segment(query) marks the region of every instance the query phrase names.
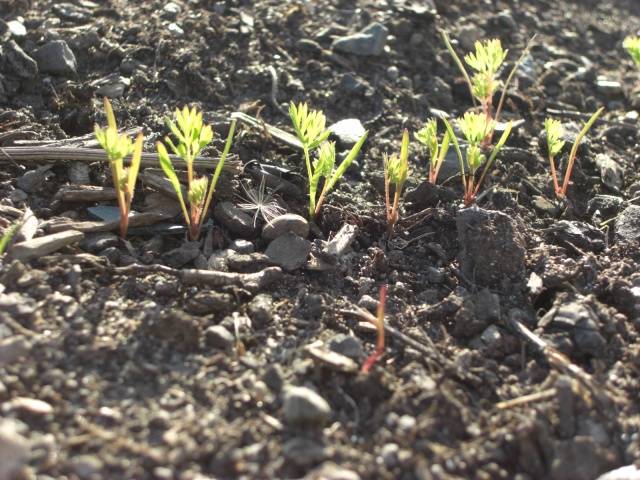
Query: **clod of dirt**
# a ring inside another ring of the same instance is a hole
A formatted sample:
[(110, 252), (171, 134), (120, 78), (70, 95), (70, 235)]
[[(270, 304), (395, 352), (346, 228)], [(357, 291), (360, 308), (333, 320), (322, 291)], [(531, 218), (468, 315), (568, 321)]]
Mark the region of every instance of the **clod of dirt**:
[(459, 244), (461, 249), (458, 255), (461, 270), (467, 278), (481, 285), (492, 286), (499, 286), (504, 280), (519, 281), (523, 279), (525, 268), (525, 242), (523, 232), (524, 228), (511, 217), (505, 213), (475, 208), (466, 208), (459, 213), (456, 220)]
[(14, 73), (20, 78), (31, 79), (35, 78), (38, 74), (38, 66), (35, 60), (26, 54), (18, 44), (15, 41), (11, 40), (5, 44), (2, 53), (4, 64), (3, 69), (5, 68)]
[(600, 171), (601, 180), (604, 185), (616, 192), (620, 192), (624, 185), (624, 171), (620, 164), (616, 162), (607, 154), (599, 154), (595, 156), (594, 162)]
[(210, 348), (222, 350), (228, 352), (232, 351), (235, 344), (235, 339), (233, 334), (228, 329), (221, 325), (215, 325), (207, 328), (204, 333), (205, 343)]
[(169, 251), (164, 254), (163, 257), (168, 266), (179, 268), (192, 261), (200, 254), (200, 244), (196, 241), (186, 241), (179, 247)]
[(640, 206), (636, 205), (630, 205), (619, 215), (616, 221), (616, 233), (615, 235), (618, 240), (622, 240), (630, 242), (640, 240)]
[(247, 312), (253, 324), (256, 328), (263, 328), (270, 324), (273, 319), (272, 307), (273, 301), (272, 297), (267, 294), (259, 294), (247, 305)]
[(275, 264), (288, 271), (293, 271), (303, 266), (306, 262), (311, 250), (311, 243), (293, 233), (289, 232), (277, 238), (269, 244), (265, 253), (271, 260)]
[(552, 225), (547, 231), (552, 239), (561, 244), (568, 243), (581, 249), (597, 252), (602, 251), (605, 246), (605, 237), (602, 231), (585, 222), (562, 220)]
[(233, 297), (229, 294), (212, 291), (202, 291), (187, 300), (185, 308), (190, 313), (198, 315), (204, 315), (218, 313), (222, 314), (227, 313), (233, 308)]
[(66, 42), (62, 40), (53, 40), (43, 45), (34, 52), (34, 57), (40, 70), (45, 73), (50, 73), (63, 76), (74, 76), (77, 72), (77, 63), (75, 55)]

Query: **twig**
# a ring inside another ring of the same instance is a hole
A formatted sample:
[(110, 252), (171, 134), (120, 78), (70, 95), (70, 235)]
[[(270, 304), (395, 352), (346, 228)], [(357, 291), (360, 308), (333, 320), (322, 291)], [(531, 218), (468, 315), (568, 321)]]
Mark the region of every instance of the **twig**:
[(518, 406), (540, 401), (543, 401), (554, 397), (557, 393), (556, 388), (552, 388), (543, 391), (521, 396), (516, 398), (500, 402), (496, 406), (497, 409), (507, 409)]
[(278, 86), (278, 78), (277, 73), (275, 69), (272, 65), (268, 65), (268, 70), (270, 74), (272, 82), (270, 96), (270, 100), (273, 106), (281, 113), (286, 116), (289, 114), (280, 106), (277, 100)]

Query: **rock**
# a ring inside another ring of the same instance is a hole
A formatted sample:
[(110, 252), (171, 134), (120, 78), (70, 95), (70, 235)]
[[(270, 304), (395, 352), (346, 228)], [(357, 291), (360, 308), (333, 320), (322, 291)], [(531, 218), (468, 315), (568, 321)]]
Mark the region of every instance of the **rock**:
[(272, 241), (269, 245), (265, 253), (271, 260), (275, 264), (282, 267), (284, 270), (291, 271), (295, 270), (303, 266), (307, 261), (311, 248), (311, 243), (293, 233), (289, 232)]
[(233, 334), (222, 325), (209, 326), (205, 331), (205, 342), (208, 347), (221, 350), (228, 352), (232, 351), (235, 345), (235, 339)]
[(17, 20), (12, 20), (7, 22), (7, 26), (10, 33), (13, 38), (17, 38), (19, 39), (23, 38), (27, 35), (27, 31), (23, 23)]
[(199, 315), (216, 314), (225, 314), (232, 310), (234, 303), (233, 298), (230, 294), (211, 291), (202, 291), (197, 293), (186, 301), (185, 309), (190, 313)]
[(533, 207), (540, 213), (549, 215), (554, 216), (556, 215), (559, 209), (555, 204), (545, 197), (536, 195), (532, 199)]
[(388, 29), (382, 23), (374, 22), (360, 32), (351, 35), (340, 37), (334, 40), (332, 44), (332, 48), (337, 51), (347, 53), (364, 56), (376, 56), (382, 54), (388, 37)]
[(358, 142), (365, 133), (366, 131), (360, 120), (353, 118), (344, 119), (337, 122), (328, 127), (328, 128), (337, 139), (338, 141), (338, 145), (343, 148), (350, 148)]
[(380, 452), (380, 457), (382, 461), (386, 467), (391, 469), (398, 465), (398, 454), (400, 449), (398, 443), (388, 443), (383, 445)]
[(42, 46), (34, 52), (34, 57), (38, 64), (39, 70), (45, 73), (50, 73), (63, 76), (74, 76), (77, 72), (77, 62), (74, 54), (65, 41), (61, 40), (53, 40)]
[(608, 97), (615, 97), (623, 95), (624, 93), (622, 86), (620, 82), (614, 80), (610, 80), (602, 76), (598, 76), (595, 83), (596, 88), (598, 92)]
[(618, 241), (625, 241), (632, 242), (640, 239), (640, 206), (636, 205), (631, 205), (621, 212), (621, 213), (616, 220), (615, 227), (615, 236)]
[(307, 428), (321, 428), (329, 421), (331, 414), (331, 409), (327, 401), (314, 391), (306, 387), (290, 387), (285, 390), (282, 409), (285, 422), (293, 427), (302, 429)]
[(480, 340), (486, 351), (492, 354), (500, 352), (502, 348), (503, 339), (502, 334), (499, 328), (495, 325), (491, 325), (485, 329), (480, 336)]
[(555, 223), (547, 229), (550, 237), (556, 241), (563, 242), (568, 242), (582, 249), (598, 252), (603, 250), (605, 246), (605, 236), (603, 232), (597, 228), (585, 222), (562, 220)]
[(19, 260), (23, 262), (52, 253), (64, 247), (81, 241), (85, 236), (83, 232), (72, 230), (69, 230), (36, 238), (15, 244), (11, 248), (9, 253), (12, 259)]
[(119, 241), (118, 237), (114, 234), (110, 232), (100, 232), (88, 234), (80, 244), (80, 248), (92, 253), (97, 253), (111, 247), (116, 247)]
[(242, 239), (233, 240), (229, 246), (230, 249), (238, 253), (243, 254), (249, 254), (254, 252), (255, 248), (254, 244), (248, 240)]
[(161, 15), (162, 17), (169, 20), (175, 20), (181, 11), (181, 6), (173, 2), (169, 2), (162, 7)]
[(399, 77), (400, 73), (398, 67), (394, 65), (388, 67), (386, 73), (387, 78), (391, 81), (396, 81)]
[(488, 19), (488, 25), (493, 29), (501, 31), (505, 30), (513, 32), (517, 30), (518, 28), (517, 24), (509, 10), (503, 10), (493, 15)]
[(443, 186), (431, 183), (427, 181), (422, 181), (417, 188), (408, 190), (405, 195), (405, 201), (415, 204), (416, 207), (422, 209), (436, 206), (439, 202), (447, 202), (452, 201), (458, 198), (458, 194), (452, 190)]
[(640, 468), (635, 465), (628, 465), (608, 472), (598, 477), (596, 480), (640, 480)]
[(524, 229), (517, 221), (507, 214), (497, 211), (486, 210), (474, 207), (464, 209), (459, 212), (456, 221), (460, 251), (458, 255), (461, 270), (467, 278), (472, 278), (479, 284), (488, 286), (501, 284), (504, 280), (515, 281), (522, 281), (525, 271), (525, 241), (522, 233)]
[(2, 405), (2, 411), (16, 410), (35, 415), (48, 415), (53, 413), (53, 407), (48, 403), (38, 399), (23, 397), (16, 397)]
[(21, 78), (32, 79), (38, 75), (38, 66), (36, 61), (25, 53), (19, 45), (14, 40), (10, 40), (4, 44), (1, 51), (5, 61), (11, 71)]
[(263, 226), (262, 233), (262, 238), (270, 241), (275, 239), (286, 233), (291, 232), (302, 238), (306, 238), (309, 233), (309, 223), (305, 218), (299, 215), (291, 213), (278, 216)]
[(45, 165), (34, 170), (29, 170), (17, 179), (17, 186), (26, 192), (33, 193), (39, 190), (42, 186), (54, 173), (50, 171), (53, 165), (49, 164), (50, 165)]
[[(30, 316), (38, 309), (37, 305), (34, 299), (25, 295), (15, 292), (9, 293), (0, 293), (0, 311), (5, 312), (12, 316)], [(22, 265), (19, 261), (13, 264)]]
[(179, 38), (184, 36), (184, 31), (179, 25), (174, 22), (172, 22), (167, 26), (167, 30), (174, 35), (174, 36)]
[(52, 11), (59, 17), (64, 20), (71, 21), (77, 23), (81, 23), (89, 21), (92, 17), (92, 13), (90, 9), (81, 7), (69, 2), (57, 2), (52, 7)]
[(363, 359), (365, 355), (362, 343), (358, 338), (351, 335), (343, 334), (337, 334), (330, 340), (329, 345), (331, 350), (357, 361)]
[(208, 269), (213, 270), (225, 272), (229, 271), (228, 264), (228, 259), (234, 252), (230, 249), (226, 249), (213, 252), (208, 260)]
[(116, 98), (122, 97), (126, 89), (130, 86), (131, 82), (129, 78), (118, 75), (114, 75), (101, 82), (95, 92), (96, 95), (101, 97)]
[(90, 168), (88, 163), (84, 162), (73, 162), (69, 165), (68, 172), (68, 176), (71, 183), (78, 185), (89, 185), (91, 180), (90, 179)]
[[(485, 37), (485, 32), (479, 27), (472, 22), (466, 23), (461, 22), (464, 26), (460, 29), (456, 37), (461, 46), (463, 50), (468, 51), (475, 51), (475, 42), (479, 41)], [(468, 52), (464, 52), (465, 55)]]
[(186, 241), (179, 247), (163, 254), (163, 258), (167, 265), (174, 268), (179, 268), (192, 261), (200, 254), (200, 243), (197, 241)]
[(624, 169), (607, 154), (599, 154), (595, 157), (594, 162), (599, 169), (602, 183), (609, 188), (617, 192), (623, 188), (624, 184)]
[(590, 215), (595, 216), (596, 214), (600, 221), (609, 219), (616, 216), (624, 203), (623, 198), (610, 195), (596, 195), (587, 203), (587, 210)]
[(285, 460), (302, 468), (312, 466), (318, 464), (328, 456), (327, 450), (323, 444), (313, 439), (302, 437), (294, 437), (286, 442), (282, 448), (282, 453)]
[(0, 367), (14, 363), (14, 362), (27, 354), (31, 349), (32, 345), (24, 336), (13, 336), (5, 339), (0, 339)]
[(273, 321), (273, 300), (271, 296), (267, 294), (260, 294), (255, 296), (253, 300), (247, 305), (247, 313), (255, 327), (260, 328), (264, 328)]
[(252, 273), (257, 272), (269, 266), (273, 266), (273, 263), (268, 256), (262, 253), (256, 252), (248, 254), (241, 254), (234, 252), (226, 258), (228, 269), (231, 271), (245, 273)]
[(302, 480), (360, 480), (361, 477), (355, 472), (339, 466), (331, 462), (325, 462), (320, 466), (305, 475)]
[(356, 76), (351, 73), (346, 73), (341, 77), (338, 89), (341, 91), (351, 94), (362, 95), (372, 95), (374, 92), (374, 90), (369, 83), (362, 79)]
[(25, 466), (30, 456), (30, 447), (27, 439), (19, 433), (17, 422), (10, 420), (0, 419), (0, 479), (12, 479), (17, 472)]
[(370, 312), (375, 314), (377, 310), (378, 305), (378, 301), (371, 296), (366, 294), (361, 296), (357, 303), (358, 306), (369, 311)]
[(598, 447), (595, 443), (593, 439), (583, 436), (575, 436), (573, 439), (557, 442), (555, 446), (553, 460), (551, 466), (551, 480), (591, 480), (597, 477), (615, 462), (615, 456), (613, 452), (609, 453), (605, 450)]
[(232, 233), (245, 237), (252, 237), (256, 234), (256, 229), (253, 222), (253, 218), (242, 210), (229, 202), (219, 202), (214, 209), (214, 217)]
[(83, 456), (76, 457), (71, 460), (72, 471), (82, 480), (90, 480), (100, 473), (103, 468), (103, 462), (96, 455), (81, 455)]

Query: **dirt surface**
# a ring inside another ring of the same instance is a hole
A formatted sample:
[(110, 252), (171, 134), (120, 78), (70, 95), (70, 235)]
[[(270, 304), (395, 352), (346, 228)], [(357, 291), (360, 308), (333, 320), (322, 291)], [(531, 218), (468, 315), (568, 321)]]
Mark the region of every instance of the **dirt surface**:
[[(476, 1), (345, 1), (79, 1), (6, 0), (1, 3), (0, 116), (0, 146), (30, 145), (91, 134), (95, 122), (105, 123), (100, 97), (110, 94), (121, 127), (144, 127), (146, 152), (167, 132), (161, 118), (184, 104), (199, 106), (217, 133), (210, 156), (221, 150), (232, 112), (239, 111), (291, 132), (286, 110), (289, 100), (304, 101), (324, 110), (330, 123), (355, 117), (371, 132), (362, 153), (332, 195), (305, 240), (289, 233), (271, 242), (260, 234), (264, 219), (223, 207), (260, 191), (260, 165), (272, 174), (266, 190), (285, 211), (306, 217), (305, 174), (301, 153), (258, 128), (241, 125), (231, 152), (246, 167), (241, 174), (226, 173), (214, 218), (199, 244), (186, 242), (175, 202), (141, 181), (134, 200), (135, 211), (168, 211), (177, 216), (153, 226), (132, 228), (126, 243), (111, 233), (85, 233), (84, 240), (31, 260), (0, 259), (0, 479), (199, 479), (216, 478), (401, 479), (593, 479), (610, 470), (640, 462), (640, 201), (638, 122), (640, 76), (621, 47), (622, 39), (640, 26), (640, 3), (634, 0)], [(457, 116), (473, 106), (465, 84), (438, 36), (438, 28), (446, 28), (462, 54), (478, 39), (498, 37), (509, 50), (507, 68), (517, 59), (532, 34), (538, 34), (507, 96), (505, 116), (523, 120), (498, 158), (476, 207), (462, 209), (460, 182), (443, 172), (440, 188), (429, 188), (425, 152), (412, 145), (411, 175), (396, 235), (387, 242), (382, 193), (382, 155), (398, 149), (402, 128), (418, 129), (434, 108)], [(115, 205), (113, 201), (69, 202), (59, 192), (74, 185), (111, 186), (105, 162), (12, 162), (3, 155), (0, 176), (0, 226), (7, 227), (28, 206), (38, 220), (36, 238), (68, 223), (94, 219), (90, 207)], [(556, 202), (539, 138), (545, 116), (550, 114), (577, 129), (599, 105), (607, 108), (581, 147), (567, 201)], [(374, 310), (381, 284), (388, 284), (387, 323), (402, 335), (387, 332), (387, 351), (367, 376), (358, 369), (375, 347), (375, 333), (354, 311), (357, 305)], [(341, 51), (331, 43), (379, 21), (389, 32), (370, 56)], [(328, 255), (326, 244), (345, 224), (356, 228), (348, 251)], [(214, 279), (189, 276), (192, 269), (229, 272)], [(62, 40), (76, 59), (55, 59)], [(92, 137), (52, 145), (82, 146)]]

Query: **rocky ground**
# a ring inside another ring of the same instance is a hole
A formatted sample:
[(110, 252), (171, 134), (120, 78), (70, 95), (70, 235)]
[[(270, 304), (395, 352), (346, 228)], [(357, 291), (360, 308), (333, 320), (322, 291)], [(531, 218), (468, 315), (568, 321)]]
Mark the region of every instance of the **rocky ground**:
[[(0, 479), (206, 479), (210, 478), (403, 479), (640, 479), (640, 342), (640, 149), (638, 145), (640, 75), (622, 48), (622, 40), (640, 25), (640, 3), (634, 0), (530, 1), (394, 0), (290, 2), (274, 1), (89, 1), (6, 0), (0, 4), (0, 228), (26, 218), (7, 255), (0, 259)], [(411, 172), (395, 237), (385, 238), (382, 155), (398, 150), (403, 126), (415, 132), (436, 110), (458, 116), (473, 106), (466, 87), (437, 32), (446, 28), (462, 54), (478, 39), (498, 37), (509, 50), (507, 68), (513, 65), (533, 34), (537, 35), (507, 95), (505, 116), (520, 122), (497, 161), (477, 206), (463, 209), (455, 160), (444, 165), (439, 188), (427, 184), (427, 157), (414, 145), (410, 155)], [(147, 153), (167, 131), (161, 119), (183, 104), (199, 106), (217, 134), (206, 154), (217, 158), (234, 112), (241, 121), (211, 219), (200, 242), (186, 242), (184, 224), (154, 162), (146, 163), (133, 204), (137, 215), (126, 242), (117, 238), (109, 170), (100, 157), (79, 158), (77, 148), (93, 147), (93, 123), (105, 124), (100, 98), (110, 96), (121, 127), (144, 130)], [(326, 114), (333, 127), (339, 150), (346, 150), (366, 127), (370, 133), (362, 153), (312, 224), (306, 221), (305, 173), (301, 152), (273, 126), (291, 132), (286, 110), (290, 100), (306, 101)], [(540, 134), (546, 116), (562, 119), (571, 137), (600, 105), (607, 109), (582, 144), (567, 201), (555, 200)], [(375, 347), (375, 331), (357, 308), (375, 311), (380, 285), (388, 283), (386, 352), (368, 375), (359, 368)], [(238, 208), (262, 195), (269, 208), (288, 213), (269, 226), (251, 210)]]

